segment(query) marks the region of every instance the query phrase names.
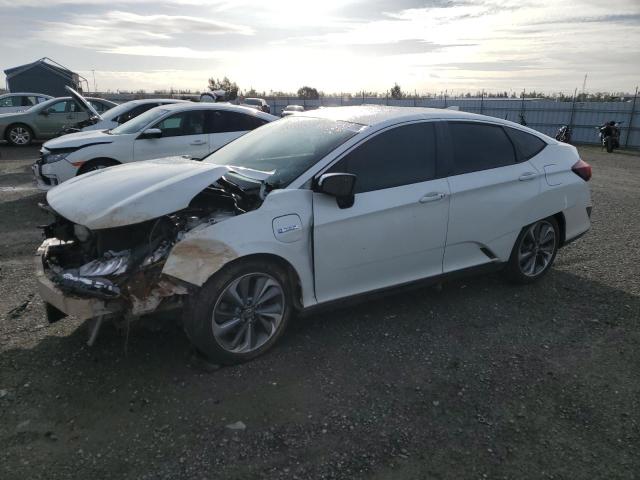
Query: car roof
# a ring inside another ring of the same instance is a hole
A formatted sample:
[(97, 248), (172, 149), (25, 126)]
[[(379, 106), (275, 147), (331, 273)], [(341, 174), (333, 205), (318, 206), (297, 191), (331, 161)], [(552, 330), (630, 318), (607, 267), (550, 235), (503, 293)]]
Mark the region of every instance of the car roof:
[(215, 110), (225, 110), (234, 111), (264, 118), (276, 119), (279, 118), (249, 107), (223, 102), (218, 103), (200, 102), (186, 102), (184, 103), (177, 103), (156, 107), (154, 108), (159, 108), (171, 111), (176, 110), (194, 110), (198, 109)]
[(300, 116), (319, 118), (326, 118), (331, 120), (351, 122), (367, 126), (375, 126), (385, 124), (393, 124), (405, 121), (430, 119), (465, 120), (487, 121), (509, 125), (518, 125), (511, 122), (493, 117), (454, 110), (418, 107), (411, 107), (376, 105), (362, 105), (358, 106), (331, 107), (312, 110), (307, 110), (296, 115), (299, 119)]
[(30, 92), (11, 92), (0, 95), (0, 99), (1, 98), (13, 96), (38, 96), (49, 99), (54, 98), (51, 96), (46, 94)]
[(161, 98), (149, 98), (145, 99), (137, 99), (124, 102), (121, 105), (127, 104), (136, 105), (151, 103), (163, 102), (176, 103), (187, 103), (191, 101), (187, 100), (179, 99)]

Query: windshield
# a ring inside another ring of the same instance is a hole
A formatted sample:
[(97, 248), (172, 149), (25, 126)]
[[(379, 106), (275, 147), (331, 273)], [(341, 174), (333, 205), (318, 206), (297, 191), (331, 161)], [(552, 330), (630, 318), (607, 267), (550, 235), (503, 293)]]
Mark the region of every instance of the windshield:
[(138, 105), (128, 102), (126, 102), (121, 104), (114, 106), (105, 111), (102, 115), (103, 119), (111, 120), (114, 119), (123, 113), (125, 113)]
[(270, 173), (269, 183), (280, 188), (285, 187), (330, 152), (360, 131), (363, 127), (362, 125), (326, 119), (295, 116), (267, 124), (248, 133), (213, 153), (204, 159), (205, 162), (221, 165), (235, 166)]
[(119, 135), (124, 134), (132, 134), (138, 132), (153, 121), (158, 119), (168, 112), (169, 110), (158, 107), (152, 109), (111, 130), (111, 134)]

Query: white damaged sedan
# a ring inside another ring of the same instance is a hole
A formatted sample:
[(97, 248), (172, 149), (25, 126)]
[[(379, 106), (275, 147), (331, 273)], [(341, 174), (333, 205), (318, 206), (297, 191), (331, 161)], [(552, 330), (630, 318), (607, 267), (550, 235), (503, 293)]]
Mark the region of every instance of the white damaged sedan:
[(293, 313), (331, 302), (422, 280), (435, 281), (453, 273), (488, 266), (502, 269), (514, 281), (527, 284), (547, 274), (559, 249), (590, 229), (591, 198), (588, 183), (592, 168), (580, 159), (575, 148), (520, 125), (490, 117), (445, 110), (364, 106), (332, 108), (306, 112), (260, 127), (198, 162), (173, 157), (118, 166), (77, 177), (49, 191), (46, 201), (55, 221), (44, 229), (46, 239), (36, 254), (39, 290), (52, 322), (69, 314), (83, 319), (128, 319), (164, 309), (182, 308), (185, 332), (200, 351), (218, 363), (244, 362), (268, 350), (279, 339)]

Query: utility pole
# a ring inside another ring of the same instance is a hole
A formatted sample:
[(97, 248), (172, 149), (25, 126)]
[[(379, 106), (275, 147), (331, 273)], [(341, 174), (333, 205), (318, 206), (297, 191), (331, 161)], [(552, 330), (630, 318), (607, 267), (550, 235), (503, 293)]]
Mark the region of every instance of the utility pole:
[(94, 88), (93, 92), (96, 93), (97, 91), (95, 76), (95, 70), (92, 70), (93, 80), (93, 84)]
[(582, 88), (582, 91), (583, 101), (584, 99), (585, 92), (587, 79), (588, 74), (586, 73), (584, 77)]

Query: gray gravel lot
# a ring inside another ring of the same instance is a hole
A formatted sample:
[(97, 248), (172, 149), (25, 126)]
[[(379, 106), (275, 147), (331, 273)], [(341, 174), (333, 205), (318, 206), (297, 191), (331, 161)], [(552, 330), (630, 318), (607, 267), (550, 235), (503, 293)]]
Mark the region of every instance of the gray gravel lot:
[(132, 330), (126, 355), (124, 338), (106, 328), (93, 348), (86, 348), (86, 326), (71, 318), (49, 326), (33, 287), (32, 254), (41, 237), (36, 227), (49, 219), (36, 206), (45, 197), (32, 189), (29, 168), (38, 150), (0, 147), (0, 479), (119, 478), (164, 479), (340, 478), (349, 479), (485, 478), (638, 479), (640, 464), (640, 155), (626, 152), (607, 155), (596, 148), (581, 148), (582, 157), (593, 165), (593, 227), (588, 236), (560, 251), (555, 267), (541, 283), (525, 287), (512, 287), (495, 274), (446, 283), (443, 289), (415, 289), (298, 319), (271, 353), (248, 364), (211, 371), (193, 357), (185, 336), (170, 318), (148, 318)]

